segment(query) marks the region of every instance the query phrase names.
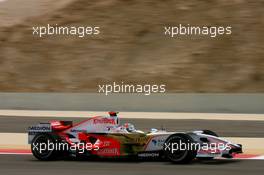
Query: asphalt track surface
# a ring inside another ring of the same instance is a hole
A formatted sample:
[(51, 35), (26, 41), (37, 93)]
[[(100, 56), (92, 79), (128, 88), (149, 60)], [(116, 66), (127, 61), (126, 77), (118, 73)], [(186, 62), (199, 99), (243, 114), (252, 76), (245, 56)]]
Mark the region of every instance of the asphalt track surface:
[[(216, 132), (221, 136), (234, 137), (264, 137), (264, 121), (240, 121), (236, 120), (232, 121), (218, 120), (193, 120), (189, 119), (185, 120), (160, 119), (121, 119), (121, 123), (129, 122), (134, 124), (137, 128), (142, 130), (147, 131), (151, 128), (156, 128), (160, 129), (162, 127), (169, 131), (188, 131), (206, 129), (212, 130)], [(32, 117), (20, 117), (4, 116), (0, 116), (0, 132), (5, 133), (26, 133), (29, 126), (36, 124), (40, 122), (46, 122), (52, 120), (71, 120), (75, 122), (79, 122), (86, 119), (82, 118), (64, 118), (58, 117), (60, 118), (40, 117), (36, 118)]]
[(263, 174), (264, 170), (264, 161), (260, 160), (224, 160), (202, 161), (194, 161), (193, 163), (186, 165), (175, 165), (168, 162), (157, 162), (119, 161), (108, 160), (98, 161), (77, 161), (73, 160), (59, 161), (45, 162), (36, 160), (30, 155), (0, 155), (0, 160), (1, 174), (24, 175), (51, 175), (56, 174), (71, 175), (75, 174), (76, 175), (113, 175), (135, 175), (139, 174), (150, 175), (162, 175), (160, 174), (169, 175), (177, 174), (190, 175), (197, 175), (202, 174), (207, 175), (211, 174), (218, 175), (228, 174), (235, 175), (239, 175), (250, 174), (254, 175)]

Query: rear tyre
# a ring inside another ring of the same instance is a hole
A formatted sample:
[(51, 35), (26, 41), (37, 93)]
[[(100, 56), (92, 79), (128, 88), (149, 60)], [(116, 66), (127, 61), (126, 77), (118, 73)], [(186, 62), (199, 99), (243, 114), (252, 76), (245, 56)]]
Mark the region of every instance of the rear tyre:
[(182, 164), (188, 163), (190, 162), (196, 157), (197, 151), (194, 145), (195, 142), (194, 141), (189, 135), (183, 134), (175, 134), (170, 136), (165, 140), (164, 147), (163, 149), (165, 158), (173, 163)]
[(58, 158), (59, 153), (58, 151), (54, 149), (49, 149), (53, 147), (51, 147), (47, 146), (53, 144), (55, 146), (56, 143), (58, 143), (58, 140), (56, 140), (55, 136), (51, 135), (52, 134), (41, 133), (39, 134), (37, 134), (33, 139), (31, 145), (31, 151), (34, 156), (35, 157), (40, 160), (47, 161), (52, 160), (56, 160), (54, 159)]

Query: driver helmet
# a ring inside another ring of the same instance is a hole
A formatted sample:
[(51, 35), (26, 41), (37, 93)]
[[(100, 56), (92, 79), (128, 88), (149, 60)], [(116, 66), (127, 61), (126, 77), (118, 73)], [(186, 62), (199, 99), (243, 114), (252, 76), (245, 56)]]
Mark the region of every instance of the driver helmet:
[(112, 111), (108, 112), (111, 117), (116, 117), (118, 113), (118, 112), (117, 112)]
[(124, 127), (128, 132), (132, 132), (136, 130), (134, 125), (130, 123), (126, 123), (125, 122)]

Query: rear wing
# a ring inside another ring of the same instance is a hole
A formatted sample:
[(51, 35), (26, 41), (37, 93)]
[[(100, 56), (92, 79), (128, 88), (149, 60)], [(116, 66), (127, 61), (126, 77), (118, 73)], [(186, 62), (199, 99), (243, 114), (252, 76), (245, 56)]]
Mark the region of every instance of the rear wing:
[(39, 124), (32, 126), (28, 127), (28, 144), (32, 144), (31, 143), (36, 134), (41, 133), (47, 133), (52, 132), (52, 128), (50, 123), (39, 123)]
[(69, 128), (72, 127), (73, 123), (72, 121), (64, 121), (54, 120), (47, 123), (40, 123), (36, 125), (30, 126), (28, 129), (28, 142), (30, 145), (32, 141), (36, 134), (41, 133), (59, 132), (61, 131)]

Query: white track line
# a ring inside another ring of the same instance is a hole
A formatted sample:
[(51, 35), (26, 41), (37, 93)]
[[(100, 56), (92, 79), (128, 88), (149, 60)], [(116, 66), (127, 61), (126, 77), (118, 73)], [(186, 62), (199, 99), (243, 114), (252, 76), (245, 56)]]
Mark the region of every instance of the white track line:
[(27, 145), (28, 138), (27, 133), (0, 133), (0, 146), (7, 145), (14, 145), (12, 146), (19, 145)]
[(264, 155), (260, 156), (254, 157), (253, 158), (249, 158), (249, 159), (260, 160), (264, 160)]
[(263, 156), (258, 156), (246, 158), (241, 158), (243, 157), (239, 158), (235, 158), (233, 159), (240, 160), (264, 160), (264, 156), (262, 155)]
[[(222, 120), (255, 121), (264, 121), (264, 114), (236, 114), (208, 113), (179, 113), (159, 112), (120, 112), (120, 114), (119, 115), (121, 119), (123, 118), (127, 118), (150, 119), (197, 119), (218, 120)], [(0, 116), (9, 116), (26, 117), (24, 116), (31, 117), (76, 117), (87, 118), (100, 115), (107, 115), (107, 111), (54, 111), (32, 110), (0, 110)]]
[(7, 152), (0, 152), (0, 155), (32, 155), (32, 153), (23, 153), (9, 152), (11, 153)]

